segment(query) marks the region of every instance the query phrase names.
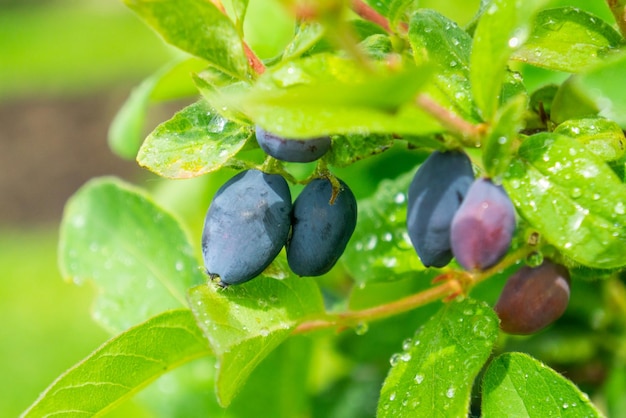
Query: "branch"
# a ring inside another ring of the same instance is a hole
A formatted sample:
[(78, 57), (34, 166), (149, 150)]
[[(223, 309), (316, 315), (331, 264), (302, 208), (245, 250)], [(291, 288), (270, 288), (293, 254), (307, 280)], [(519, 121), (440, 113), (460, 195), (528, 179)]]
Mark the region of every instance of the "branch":
[[(353, 0), (351, 4), (352, 10), (363, 19), (371, 22), (376, 24), (380, 26), (386, 31), (391, 34), (393, 32), (387, 19), (362, 0)], [(407, 33), (408, 30), (408, 25), (404, 22), (400, 22), (400, 29)]]
[[(256, 74), (259, 75), (263, 74), (265, 70), (265, 66), (262, 62), (251, 49), (244, 40), (242, 40), (243, 48), (249, 64)], [(227, 16), (227, 12), (222, 3), (221, 0), (209, 0), (221, 13)]]
[(260, 75), (264, 73), (266, 68), (262, 61), (261, 61), (245, 42), (243, 40), (243, 45), (246, 56), (249, 64), (256, 74)]
[(379, 320), (400, 314), (439, 300), (450, 301), (458, 296), (467, 294), (470, 288), (519, 262), (524, 259), (531, 253), (537, 249), (531, 245), (527, 245), (509, 254), (497, 264), (482, 272), (451, 271), (443, 273), (434, 279), (432, 283), (442, 283), (434, 287), (392, 302), (357, 311), (349, 311), (327, 315), (322, 318), (317, 318), (300, 324), (293, 330), (291, 334), (301, 334), (335, 327), (340, 329), (354, 327), (361, 323)]
[(300, 334), (318, 330), (336, 327), (342, 328), (355, 326), (363, 322), (383, 319), (403, 313), (424, 305), (443, 299), (453, 295), (459, 295), (462, 291), (462, 287), (457, 280), (449, 280), (442, 284), (398, 300), (385, 304), (357, 311), (348, 311), (337, 314), (331, 315), (323, 319), (317, 319), (302, 323), (294, 329), (293, 334)]
[(626, 5), (624, 0), (607, 0), (607, 3), (614, 17), (622, 35), (626, 37)]
[(465, 140), (464, 145), (472, 146), (476, 147), (486, 131), (486, 124), (474, 125), (466, 121), (454, 113), (443, 107), (427, 95), (422, 93), (417, 97), (416, 102), (417, 106), (435, 118), (449, 131), (457, 134)]
[(365, 20), (372, 22), (380, 26), (388, 32), (391, 33), (391, 30), (387, 19), (362, 0), (353, 0), (351, 6), (353, 11), (358, 15)]

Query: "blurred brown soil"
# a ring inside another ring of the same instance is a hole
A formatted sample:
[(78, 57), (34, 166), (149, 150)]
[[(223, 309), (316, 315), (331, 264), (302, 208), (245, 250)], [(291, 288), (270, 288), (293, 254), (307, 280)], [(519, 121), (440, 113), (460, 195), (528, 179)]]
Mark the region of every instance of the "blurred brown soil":
[(25, 99), (0, 103), (0, 225), (16, 224), (22, 226), (34, 224), (59, 222), (64, 204), (75, 191), (90, 178), (102, 175), (115, 175), (129, 179), (137, 178), (142, 171), (134, 161), (122, 160), (109, 150), (106, 137), (108, 125), (125, 98), (121, 95), (101, 94), (67, 99)]

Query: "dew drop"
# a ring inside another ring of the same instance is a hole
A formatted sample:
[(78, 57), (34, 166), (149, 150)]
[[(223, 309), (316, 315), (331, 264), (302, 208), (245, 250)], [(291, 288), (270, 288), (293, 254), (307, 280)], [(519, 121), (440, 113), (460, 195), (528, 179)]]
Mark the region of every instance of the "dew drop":
[(269, 334), (269, 330), (267, 328), (263, 328), (259, 330), (259, 334), (264, 337), (267, 337)]
[(376, 247), (378, 238), (374, 235), (371, 235), (368, 239), (367, 243), (365, 245), (365, 249), (368, 250), (372, 250)]
[(406, 201), (406, 197), (404, 193), (397, 193), (394, 198), (394, 202), (397, 204), (401, 204), (405, 202)]
[(619, 202), (615, 205), (614, 209), (615, 213), (619, 215), (624, 215), (626, 212), (626, 208), (623, 202)]
[(528, 266), (532, 267), (536, 267), (540, 266), (543, 262), (544, 258), (542, 253), (537, 251), (534, 251), (527, 256), (525, 261)]
[(396, 397), (396, 393), (394, 392), (392, 392), (389, 397), (390, 402), (391, 401), (394, 401)]
[(567, 409), (569, 408), (569, 404), (568, 403), (564, 403), (563, 405), (563, 409)]
[(576, 199), (582, 196), (582, 192), (581, 188), (577, 187), (575, 187), (571, 190), (570, 195), (573, 199)]
[(369, 326), (367, 322), (361, 322), (357, 324), (354, 329), (356, 334), (359, 335), (363, 335), (367, 333), (369, 329)]
[(408, 351), (411, 347), (413, 344), (413, 342), (411, 338), (408, 338), (403, 341), (402, 346), (403, 350)]
[(397, 365), (400, 361), (400, 354), (398, 353), (394, 353), (390, 358), (390, 362), (391, 366), (393, 366)]
[(423, 382), (424, 378), (425, 377), (421, 374), (417, 374), (414, 379), (417, 384), (421, 384)]
[(455, 393), (455, 388), (451, 387), (446, 391), (446, 397), (452, 399), (454, 397)]
[(516, 37), (513, 37), (509, 39), (508, 43), (509, 47), (514, 48), (520, 45), (520, 39)]
[(184, 264), (181, 260), (177, 261), (175, 265), (175, 269), (178, 271), (182, 271), (184, 267)]

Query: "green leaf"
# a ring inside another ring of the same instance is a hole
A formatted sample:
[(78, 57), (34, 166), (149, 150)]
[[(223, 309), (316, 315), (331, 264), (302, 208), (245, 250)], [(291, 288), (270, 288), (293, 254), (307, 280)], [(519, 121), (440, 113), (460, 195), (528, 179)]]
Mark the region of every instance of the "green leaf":
[(130, 329), (111, 339), (79, 363), (62, 375), (44, 391), (22, 416), (26, 418), (48, 416), (81, 417), (97, 416), (111, 409), (130, 397), (164, 373), (194, 359), (212, 354), (190, 311), (185, 308), (166, 312)]
[(391, 135), (370, 135), (349, 134), (345, 135), (332, 136), (332, 147), (328, 153), (323, 158), (331, 165), (338, 167), (346, 167), (357, 161), (379, 154), (387, 150), (393, 145), (394, 139)]
[(585, 119), (568, 120), (558, 126), (553, 132), (559, 134), (574, 138), (586, 146), (588, 150), (600, 158), (604, 161), (613, 161), (618, 160), (625, 154), (626, 144), (626, 139), (622, 130), (615, 122), (602, 118), (589, 118)]
[(591, 404), (587, 395), (583, 393), (571, 382), (553, 370), (538, 361), (523, 353), (506, 353), (492, 361), (485, 374), (482, 389), (483, 394), (482, 409), (484, 418), (497, 417), (535, 417), (539, 418), (550, 417), (602, 417), (601, 413)]
[(232, 106), (228, 103), (227, 97), (231, 94), (236, 94), (247, 90), (250, 85), (246, 82), (238, 81), (218, 70), (212, 68), (208, 68), (201, 72), (191, 75), (196, 86), (211, 108), (225, 119), (245, 125), (252, 124), (248, 117), (244, 114), (240, 108)]
[(61, 226), (59, 249), (59, 263), (62, 276), (79, 284), (91, 279), (98, 288), (98, 296), (94, 308), (94, 318), (108, 329), (117, 332), (126, 329), (166, 310), (188, 306), (185, 297), (186, 289), (204, 280), (192, 247), (177, 221), (170, 215), (154, 204), (144, 192), (119, 180), (112, 178), (103, 178), (89, 181), (67, 202)]
[(424, 134), (442, 130), (438, 123), (414, 104), (414, 98), (430, 79), (432, 68), (428, 66), (392, 71), (382, 64), (373, 72), (365, 71), (353, 61), (328, 54), (318, 54), (298, 60), (286, 62), (266, 71), (249, 93), (232, 98), (234, 107), (240, 106), (249, 117), (268, 131), (289, 138), (303, 138), (335, 134), (364, 133), (405, 133)]
[(402, 24), (410, 21), (411, 14), (417, 10), (420, 10), (418, 8), (419, 4), (418, 0), (391, 0), (387, 16), (389, 21), (390, 28), (393, 30), (397, 30)]
[(325, 27), (318, 22), (310, 21), (312, 22), (306, 21), (299, 23), (296, 29), (296, 34), (289, 44), (287, 45), (283, 54), (283, 59), (295, 59), (308, 52), (321, 42), (325, 33)]
[(571, 259), (588, 267), (603, 268), (616, 268), (626, 265), (626, 187), (608, 166), (575, 139), (556, 134), (544, 133), (526, 138), (518, 152), (519, 158), (514, 160), (504, 178), (505, 187), (520, 214), (543, 235), (546, 240)]
[(480, 109), (485, 120), (491, 120), (496, 111), (508, 61), (512, 53), (524, 43), (530, 30), (530, 23), (534, 15), (541, 6), (549, 0), (516, 1), (502, 0), (493, 0), (482, 14), (475, 31), (472, 47), (472, 53), (470, 65), (470, 78), (474, 99)]
[(424, 325), (411, 341), (403, 342), (404, 352), (396, 356), (382, 389), (378, 407), (377, 417), (466, 417), (468, 414), (473, 383), (475, 378), (488, 358), (498, 335), (498, 320), (494, 312), (486, 303), (467, 299), (460, 302), (453, 302), (446, 305)]
[(324, 314), (323, 298), (315, 281), (292, 277), (281, 280), (259, 277), (243, 285), (220, 289), (212, 284), (198, 286), (190, 289), (188, 297), (190, 305), (202, 330), (218, 359), (217, 392), (218, 400), (222, 406), (227, 406), (239, 391), (254, 368), (275, 348), (288, 337), (292, 330), (299, 324), (309, 318)]
[(189, 77), (190, 71), (197, 71), (206, 66), (206, 61), (192, 58), (182, 61), (178, 60), (165, 66), (146, 79), (132, 91), (129, 97), (118, 111), (111, 124), (108, 133), (108, 142), (110, 147), (115, 153), (123, 158), (134, 159), (144, 138), (143, 134), (146, 116), (149, 104), (156, 99), (163, 100), (193, 95), (195, 91)]
[(517, 133), (523, 126), (523, 118), (527, 103), (527, 97), (524, 95), (520, 95), (513, 99), (508, 101), (504, 106), (500, 108), (496, 114), (494, 123), (484, 141), (483, 146), (483, 161), (486, 173), (491, 177), (499, 178), (507, 169), (513, 156), (513, 146), (517, 137)]
[(204, 101), (202, 100), (185, 108), (179, 112), (171, 119), (161, 124), (147, 137), (139, 151), (137, 160), (140, 165), (164, 177), (181, 179), (199, 176), (219, 169), (228, 166), (233, 158), (244, 146), (252, 134), (250, 128), (225, 119)]
[(578, 90), (582, 92), (594, 102), (600, 111), (600, 115), (616, 122), (624, 129), (626, 129), (626, 83), (623, 82), (623, 76), (626, 72), (626, 53), (623, 53), (618, 56), (606, 60), (606, 62), (591, 69), (584, 74), (575, 77), (573, 81)]
[(576, 80), (578, 76), (572, 76), (559, 86), (551, 106), (550, 119), (555, 123), (559, 124), (570, 119), (577, 119), (589, 117), (595, 117), (599, 111), (598, 105), (578, 86)]
[(125, 4), (134, 11), (162, 36), (165, 41), (195, 56), (207, 60), (209, 64), (232, 76), (244, 80), (248, 78), (248, 64), (243, 45), (236, 28), (227, 16), (222, 13), (211, 1), (180, 0), (124, 0)]
[(386, 59), (393, 50), (392, 40), (389, 36), (382, 34), (375, 34), (368, 37), (359, 43), (359, 47), (371, 58), (377, 60), (382, 60)]
[(383, 180), (372, 197), (359, 201), (358, 212), (358, 222), (354, 233), (342, 258), (343, 263), (354, 279), (360, 283), (380, 281), (398, 280), (408, 275), (414, 275), (416, 271), (424, 269), (411, 243), (406, 230), (406, 193), (415, 172), (405, 174), (394, 180)]
[(620, 34), (607, 23), (600, 18), (582, 10), (571, 7), (564, 7), (555, 9), (544, 10), (537, 15), (534, 22), (532, 31), (526, 43), (512, 55), (512, 59), (552, 70), (571, 72), (578, 72), (592, 65), (600, 63), (605, 56), (621, 46), (623, 40)]
[(436, 64), (437, 71), (434, 77), (434, 83), (427, 90), (432, 97), (446, 107), (468, 120), (474, 122), (480, 121), (471, 93), (469, 65), (472, 40), (470, 36), (453, 21), (433, 10), (425, 9), (419, 9), (411, 18), (409, 29), (409, 39), (417, 65), (429, 62)]
[(239, 34), (243, 38), (244, 26), (244, 21), (248, 6), (249, 0), (231, 0), (233, 12), (235, 19), (235, 23)]

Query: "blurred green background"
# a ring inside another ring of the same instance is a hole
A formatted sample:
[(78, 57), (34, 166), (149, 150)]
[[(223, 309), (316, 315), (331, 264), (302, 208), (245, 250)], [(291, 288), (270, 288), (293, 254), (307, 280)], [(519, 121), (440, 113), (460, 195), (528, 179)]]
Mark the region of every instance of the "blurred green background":
[[(104, 0), (19, 1), (3, 0), (0, 4), (0, 228), (0, 316), (4, 323), (0, 331), (0, 417), (18, 416), (58, 376), (108, 339), (108, 335), (91, 320), (89, 310), (94, 290), (64, 282), (58, 272), (56, 260), (58, 229), (64, 203), (77, 188), (92, 176), (115, 174), (131, 180), (152, 182), (132, 161), (122, 161), (108, 150), (106, 139), (108, 125), (133, 86), (171, 58), (174, 53), (120, 2)], [(142, 416), (133, 404), (129, 403), (109, 416)]]
[[(157, 36), (117, 0), (2, 0), (0, 4), (0, 193), (0, 317), (3, 321), (0, 335), (0, 417), (18, 416), (58, 376), (108, 339), (108, 335), (90, 319), (89, 310), (94, 290), (64, 282), (58, 272), (56, 262), (57, 231), (64, 203), (87, 179), (100, 175), (114, 174), (153, 189), (164, 184), (139, 169), (133, 161), (122, 161), (108, 150), (106, 140), (108, 125), (134, 85), (175, 56), (176, 52), (162, 43)], [(283, 29), (264, 30), (262, 25), (251, 25), (247, 31), (252, 47), (263, 57), (270, 57), (289, 35), (290, 28), (283, 24)], [(424, 7), (434, 7), (463, 24), (470, 19), (479, 1), (421, 1)], [(405, 158), (403, 164), (383, 173), (384, 163), (352, 187), (362, 196), (383, 176), (393, 176), (412, 163)], [(278, 13), (275, 2), (253, 2), (250, 12), (251, 19), (263, 20), (262, 15)], [(608, 11), (601, 0), (590, 4), (582, 0), (558, 2), (562, 4), (576, 4), (608, 18)], [(144, 412), (132, 401), (106, 416), (143, 416)], [(168, 117), (176, 107), (153, 111), (147, 129)], [(538, 85), (545, 81), (545, 74), (538, 71), (527, 75), (532, 84)]]

